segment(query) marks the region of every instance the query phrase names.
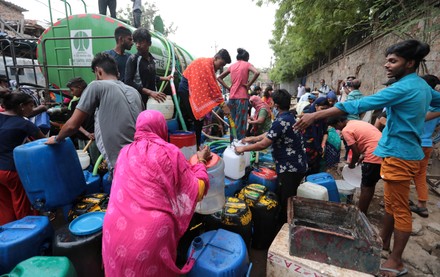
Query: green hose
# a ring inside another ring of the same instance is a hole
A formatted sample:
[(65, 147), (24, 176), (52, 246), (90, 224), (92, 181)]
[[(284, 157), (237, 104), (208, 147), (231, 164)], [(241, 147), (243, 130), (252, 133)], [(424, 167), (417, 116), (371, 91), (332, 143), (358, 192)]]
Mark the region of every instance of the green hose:
[(103, 155), (101, 154), (98, 158), (96, 162), (95, 163), (92, 174), (94, 176), (98, 175), (98, 170), (99, 166), (101, 163), (103, 159)]
[[(167, 49), (168, 55), (169, 58), (171, 55), (171, 51), (168, 43), (166, 39), (166, 38), (163, 37), (163, 35), (156, 31), (157, 34), (153, 33), (151, 34), (154, 36), (160, 40), (161, 40), (164, 45)], [(171, 63), (171, 59), (168, 59), (166, 65), (164, 77), (168, 76), (169, 68)], [(165, 85), (166, 85), (166, 81), (162, 81), (159, 90), (161, 92), (163, 90)], [(158, 35), (159, 34), (161, 35)]]
[[(174, 47), (165, 37), (161, 36), (160, 37), (156, 35), (158, 38), (162, 40), (162, 42), (165, 42), (167, 48), (168, 54), (168, 56), (172, 58), (168, 60), (166, 71), (166, 75), (167, 74), (169, 67), (170, 62), (172, 63), (171, 72), (172, 80), (170, 80), (171, 89), (172, 93), (172, 97), (180, 123), (184, 131), (187, 131), (187, 127), (182, 115), (180, 108), (179, 102), (177, 98), (177, 95), (174, 82), (175, 66), (175, 56)], [(164, 82), (162, 82), (161, 89), (163, 88)]]
[(231, 143), (232, 141), (232, 140), (237, 138), (236, 127), (234, 126), (236, 126), (234, 121), (233, 120), (231, 115), (229, 113), (228, 117), (231, 131), (232, 138), (231, 136)]

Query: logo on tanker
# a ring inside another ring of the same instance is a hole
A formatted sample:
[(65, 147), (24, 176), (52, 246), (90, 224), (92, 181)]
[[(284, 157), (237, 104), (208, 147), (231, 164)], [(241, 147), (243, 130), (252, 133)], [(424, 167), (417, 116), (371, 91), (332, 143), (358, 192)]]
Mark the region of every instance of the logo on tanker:
[(91, 39), (92, 33), (91, 28), (87, 30), (72, 30), (70, 35), (72, 38), (71, 42), (72, 54), (72, 65), (90, 66), (93, 56), (92, 42)]
[[(80, 38), (87, 37), (88, 37), (87, 33), (82, 31), (79, 31), (75, 34), (74, 46), (77, 51), (86, 51), (86, 49), (88, 49), (90, 44), (90, 40), (88, 39), (82, 39)], [(77, 39), (78, 38), (80, 39)]]

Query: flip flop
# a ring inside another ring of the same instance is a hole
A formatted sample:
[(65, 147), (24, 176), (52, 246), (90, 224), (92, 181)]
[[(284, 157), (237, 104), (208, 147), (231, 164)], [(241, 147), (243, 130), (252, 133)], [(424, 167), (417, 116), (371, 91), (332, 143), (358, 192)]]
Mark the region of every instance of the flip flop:
[(406, 268), (404, 268), (400, 271), (396, 269), (383, 267), (381, 265), (380, 270), (380, 271), (384, 271), (393, 273), (397, 274), (395, 276), (397, 277), (402, 276), (408, 273), (408, 269)]
[(424, 218), (430, 217), (429, 216), (428, 209), (426, 208), (419, 207), (415, 205), (416, 206), (410, 206), (410, 210), (415, 213), (416, 213), (420, 216)]

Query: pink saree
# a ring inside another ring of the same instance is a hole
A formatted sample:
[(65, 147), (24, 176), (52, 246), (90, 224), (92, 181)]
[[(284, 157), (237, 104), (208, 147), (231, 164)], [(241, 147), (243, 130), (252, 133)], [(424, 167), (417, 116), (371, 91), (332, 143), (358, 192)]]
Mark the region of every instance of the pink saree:
[(198, 180), (204, 181), (206, 185), (205, 192), (209, 189), (209, 179), (204, 164), (189, 165), (181, 151), (174, 145), (166, 142), (168, 133), (165, 119), (159, 111), (148, 110), (141, 113), (138, 117), (134, 142), (124, 147), (120, 152), (117, 160), (108, 208), (104, 220), (103, 230), (102, 253), (106, 276), (110, 277), (135, 276), (176, 276), (187, 273), (175, 265), (178, 242), (188, 227), (196, 206), (198, 193)]

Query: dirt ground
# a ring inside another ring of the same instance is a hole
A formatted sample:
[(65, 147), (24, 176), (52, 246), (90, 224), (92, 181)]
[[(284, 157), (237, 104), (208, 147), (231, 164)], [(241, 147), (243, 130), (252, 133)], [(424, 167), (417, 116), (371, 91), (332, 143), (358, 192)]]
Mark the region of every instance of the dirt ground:
[[(409, 271), (406, 276), (410, 277), (435, 276), (440, 276), (440, 231), (435, 227), (440, 224), (440, 196), (430, 190), (428, 204), (429, 218), (423, 218), (413, 212), (413, 233), (408, 243), (403, 256), (404, 262)], [(383, 182), (380, 180), (376, 187), (375, 195), (369, 209), (367, 217), (372, 225), (379, 230), (381, 229), (382, 219), (384, 213), (383, 202)], [(262, 277), (266, 276), (266, 264), (267, 250), (260, 250), (250, 249), (250, 259), (253, 265), (250, 277)], [(412, 187), (410, 198), (413, 202), (417, 202), (415, 187)], [(336, 172), (331, 172), (337, 180), (342, 177)], [(387, 254), (383, 252), (382, 263)], [(356, 194), (353, 201), (357, 202)]]

